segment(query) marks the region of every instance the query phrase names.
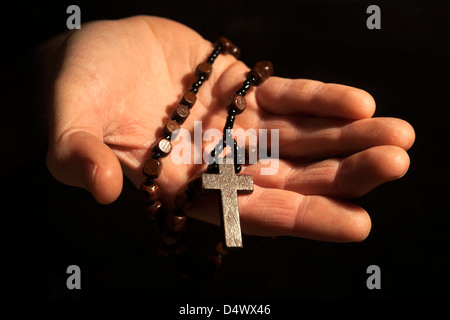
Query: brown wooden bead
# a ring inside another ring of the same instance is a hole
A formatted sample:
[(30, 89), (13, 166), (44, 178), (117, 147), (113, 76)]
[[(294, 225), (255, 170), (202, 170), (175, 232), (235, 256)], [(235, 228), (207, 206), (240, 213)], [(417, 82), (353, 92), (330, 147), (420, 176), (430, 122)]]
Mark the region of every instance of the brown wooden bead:
[(246, 101), (244, 96), (238, 94), (234, 94), (228, 99), (226, 107), (227, 111), (231, 109), (234, 110), (235, 110), (236, 114), (240, 114), (241, 113), (245, 110), (246, 106)]
[(167, 120), (162, 130), (162, 135), (165, 137), (171, 136), (171, 140), (175, 139), (178, 133), (178, 131), (180, 128), (180, 124), (173, 120)]
[(258, 86), (263, 83), (263, 82), (269, 78), (269, 76), (265, 68), (261, 67), (256, 67), (255, 65), (247, 75), (247, 79), (253, 79), (252, 81), (253, 85)]
[(181, 243), (177, 243), (175, 247), (174, 252), (177, 254), (182, 254), (186, 252), (187, 252), (188, 248), (188, 247), (186, 243), (182, 241), (179, 242)]
[(162, 167), (162, 163), (158, 160), (153, 158), (150, 158), (145, 161), (143, 169), (143, 173), (148, 177), (154, 179), (158, 177), (161, 171)]
[(159, 198), (160, 190), (159, 186), (158, 186), (155, 184), (147, 185), (144, 183), (142, 184), (141, 185), (139, 191), (140, 191), (141, 197), (144, 201), (149, 202), (151, 202), (156, 200)]
[(165, 257), (169, 256), (172, 252), (173, 251), (173, 247), (169, 246), (162, 242), (160, 242), (157, 248), (157, 255), (161, 257)]
[(174, 232), (178, 232), (182, 230), (186, 224), (187, 220), (187, 218), (181, 211), (177, 210), (172, 212), (171, 212), (167, 215), (166, 220), (166, 225), (168, 229)]
[(182, 235), (182, 234), (178, 232), (174, 232), (166, 228), (161, 232), (161, 236), (163, 243), (169, 246), (173, 246), (174, 245), (181, 239)]
[(173, 113), (171, 117), (171, 120), (173, 120), (180, 124), (183, 124), (187, 118), (189, 116), (190, 112), (188, 107), (182, 104), (179, 104), (176, 109)]
[(239, 48), (240, 47), (238, 47), (234, 45), (229, 49), (229, 53), (232, 55), (237, 59), (239, 59), (241, 52)]
[(161, 157), (165, 157), (169, 155), (172, 149), (172, 146), (170, 141), (164, 138), (158, 138), (151, 147), (152, 151), (155, 152), (159, 153)]
[(188, 211), (192, 208), (195, 203), (195, 197), (192, 196), (192, 195), (185, 191), (181, 192), (179, 192), (175, 198), (175, 203), (176, 207), (183, 211)]
[(147, 216), (151, 219), (155, 221), (157, 220), (157, 216), (162, 206), (162, 203), (158, 200), (156, 200), (145, 208), (145, 212)]
[(186, 91), (181, 98), (179, 104), (181, 104), (187, 106), (189, 109), (192, 108), (195, 103), (197, 99), (196, 94), (190, 91)]
[(201, 76), (203, 76), (205, 81), (206, 80), (209, 79), (212, 69), (212, 65), (206, 62), (202, 63), (200, 63), (196, 68), (195, 73), (198, 78)]
[(224, 37), (221, 37), (216, 40), (215, 45), (216, 46), (220, 45), (221, 46), (221, 50), (220, 52), (225, 54), (229, 52), (230, 49), (233, 45), (231, 41)]
[(273, 64), (269, 61), (259, 61), (261, 62), (257, 62), (250, 72), (247, 75), (247, 79), (252, 79), (253, 77), (253, 83), (256, 87), (257, 86), (261, 84), (271, 76), (274, 74)]
[(255, 64), (255, 67), (260, 68), (262, 69), (267, 77), (273, 76), (274, 72), (273, 66), (271, 62), (269, 61), (260, 61)]

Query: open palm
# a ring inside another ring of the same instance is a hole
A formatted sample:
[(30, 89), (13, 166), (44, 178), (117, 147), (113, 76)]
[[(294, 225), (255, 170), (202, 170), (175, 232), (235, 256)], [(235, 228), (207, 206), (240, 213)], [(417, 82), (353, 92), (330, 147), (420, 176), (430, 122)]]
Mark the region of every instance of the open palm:
[[(180, 97), (194, 80), (193, 71), (198, 64), (206, 60), (213, 46), (194, 31), (176, 22), (156, 17), (140, 16), (116, 21), (98, 21), (83, 26), (81, 30), (66, 35), (52, 44), (56, 48), (49, 60), (58, 64), (52, 86), (50, 107), (48, 166), (53, 175), (64, 183), (85, 188), (101, 203), (110, 203), (119, 196), (122, 186), (122, 173), (126, 174), (137, 187), (143, 182), (142, 168), (145, 160), (151, 155), (150, 146), (160, 134), (163, 123), (170, 116)], [(294, 80), (272, 77), (259, 87), (251, 89), (246, 96), (247, 110), (236, 119), (235, 128), (280, 129), (280, 158), (278, 174), (259, 176), (260, 164), (245, 167), (243, 173), (253, 175), (255, 186), (253, 194), (239, 197), (242, 228), (245, 233), (264, 235), (291, 235), (331, 241), (358, 241), (364, 239), (370, 231), (370, 219), (365, 210), (342, 199), (363, 195), (382, 183), (402, 177), (408, 169), (409, 159), (406, 151), (414, 142), (414, 130), (404, 120), (388, 118), (371, 118), (375, 109), (375, 103), (369, 94), (356, 88), (301, 79)], [(204, 128), (223, 128), (226, 116), (225, 101), (242, 83), (249, 68), (230, 55), (221, 55), (214, 63), (212, 75), (199, 91), (197, 101), (183, 127), (192, 132), (195, 120), (204, 122)], [(169, 157), (162, 160), (163, 170), (158, 180), (161, 191), (161, 198), (169, 208), (177, 192), (184, 188), (190, 178), (205, 166), (190, 164), (175, 165)], [(210, 201), (199, 201), (188, 215), (217, 224), (219, 218)]]

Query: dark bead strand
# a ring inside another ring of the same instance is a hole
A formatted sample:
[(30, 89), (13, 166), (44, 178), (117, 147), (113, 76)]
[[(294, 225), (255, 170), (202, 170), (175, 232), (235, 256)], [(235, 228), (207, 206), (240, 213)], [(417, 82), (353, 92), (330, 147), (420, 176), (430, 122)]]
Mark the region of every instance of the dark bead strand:
[(222, 48), (219, 44), (218, 47), (217, 45), (211, 55), (207, 58), (207, 63), (212, 64), (213, 64), (215, 60), (218, 56), (220, 53), (222, 49)]
[[(139, 190), (142, 198), (146, 203), (146, 207), (145, 211), (150, 218), (156, 222), (156, 229), (161, 232), (161, 242), (158, 247), (158, 255), (168, 256), (171, 252), (181, 253), (185, 251), (186, 246), (183, 242), (183, 236), (182, 231), (185, 226), (187, 219), (183, 211), (189, 209), (195, 199), (195, 190), (190, 187), (198, 185), (191, 182), (189, 189), (183, 193), (179, 194), (176, 199), (176, 210), (169, 214), (167, 214), (161, 209), (162, 205), (159, 199), (160, 187), (154, 183), (154, 179), (157, 179), (162, 169), (162, 164), (159, 159), (168, 156), (172, 149), (171, 141), (175, 136), (177, 131), (187, 118), (190, 113), (189, 109), (193, 107), (197, 99), (196, 95), (203, 83), (209, 79), (212, 71), (212, 64), (220, 53), (227, 54), (231, 54), (236, 57), (240, 54), (239, 48), (223, 37), (217, 40), (214, 49), (205, 62), (201, 63), (197, 66), (195, 71), (196, 81), (192, 84), (191, 89), (183, 94), (177, 107), (162, 129), (162, 137), (156, 140), (151, 147), (152, 151), (152, 156), (144, 164), (143, 172), (147, 177), (146, 181), (142, 183)], [(234, 116), (230, 121), (234, 122)]]
[(153, 152), (152, 154), (152, 158), (157, 160), (161, 158), (161, 154), (160, 154), (157, 152)]
[(226, 145), (226, 141), (222, 138), (218, 144), (217, 143), (216, 147), (211, 150), (211, 157), (215, 157), (217, 151), (217, 155), (221, 153), (225, 147)]
[(154, 181), (153, 178), (149, 177), (144, 181), (143, 185), (144, 184), (148, 186), (152, 185)]
[(216, 162), (212, 162), (214, 163), (209, 164), (207, 168), (206, 173), (218, 173), (219, 171), (218, 163)]
[(234, 141), (234, 157), (235, 169), (235, 173), (238, 174), (242, 169), (242, 162), (243, 164), (242, 156), (239, 145), (237, 143), (235, 139)]
[[(271, 76), (273, 75), (273, 67), (271, 61), (261, 61), (256, 63), (254, 67), (247, 73), (246, 79), (236, 93), (229, 97), (226, 107), (228, 114), (223, 131), (224, 136), (221, 142), (211, 152), (210, 157), (214, 161), (208, 166), (208, 170), (213, 172), (217, 170), (218, 155), (215, 150), (223, 143), (222, 150), (225, 146), (228, 136), (231, 135), (231, 129), (233, 128), (236, 115), (242, 113), (246, 107), (245, 95), (252, 85), (257, 86), (261, 84)], [(237, 143), (233, 138), (234, 144), (232, 147), (234, 156), (235, 172), (238, 173), (242, 170), (243, 156), (240, 151), (240, 148)], [(222, 52), (228, 52), (233, 45), (230, 41), (222, 37), (217, 42), (223, 47)]]
[(196, 94), (197, 94), (199, 89), (201, 86), (203, 82), (203, 80), (199, 79), (197, 81), (192, 84), (192, 88), (189, 90), (192, 92)]
[(229, 130), (233, 129), (235, 119), (235, 115), (233, 114), (228, 114), (226, 121), (226, 123), (224, 129), (224, 135), (227, 134), (227, 130)]
[(239, 90), (235, 92), (237, 93), (236, 94), (240, 95), (245, 96), (248, 90), (250, 89), (251, 85), (251, 80), (245, 80), (243, 84)]

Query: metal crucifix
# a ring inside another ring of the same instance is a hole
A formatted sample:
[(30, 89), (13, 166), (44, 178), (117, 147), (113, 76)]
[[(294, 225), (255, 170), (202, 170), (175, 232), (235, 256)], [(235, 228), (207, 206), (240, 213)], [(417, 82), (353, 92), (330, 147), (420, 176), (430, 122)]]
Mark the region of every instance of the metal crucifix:
[(229, 249), (234, 248), (239, 248), (243, 246), (242, 241), (237, 193), (253, 193), (253, 183), (252, 176), (248, 175), (235, 175), (235, 167), (233, 163), (225, 163), (225, 158), (222, 164), (218, 164), (219, 169), (219, 173), (203, 173), (201, 179), (203, 190), (216, 190), (220, 191), (221, 204), (220, 208), (222, 225), (224, 229), (224, 246)]

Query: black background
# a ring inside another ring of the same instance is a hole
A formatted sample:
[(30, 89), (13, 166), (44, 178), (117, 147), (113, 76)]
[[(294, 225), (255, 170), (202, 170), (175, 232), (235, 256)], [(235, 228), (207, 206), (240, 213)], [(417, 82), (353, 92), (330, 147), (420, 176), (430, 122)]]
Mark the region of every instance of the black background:
[[(450, 24), (448, 20), (449, 1), (277, 1), (88, 1), (49, 3), (19, 3), (3, 7), (1, 22), (2, 60), (2, 175), (3, 193), (2, 208), (4, 244), (4, 290), (10, 297), (69, 298), (128, 297), (169, 299), (218, 298), (285, 299), (330, 298), (382, 299), (387, 298), (449, 298), (449, 211), (447, 207), (449, 170), (446, 162), (449, 112), (448, 85)], [(137, 195), (131, 183), (126, 181), (122, 196), (111, 206), (99, 206), (87, 192), (63, 185), (52, 178), (45, 167), (45, 134), (37, 122), (46, 116), (36, 111), (36, 81), (26, 70), (33, 70), (33, 60), (25, 57), (28, 50), (66, 29), (66, 7), (71, 4), (80, 5), (82, 23), (99, 19), (113, 19), (142, 14), (162, 16), (184, 23), (211, 41), (222, 35), (228, 37), (241, 48), (243, 61), (250, 65), (259, 60), (272, 60), (277, 76), (313, 79), (356, 86), (370, 92), (378, 103), (375, 116), (398, 117), (409, 121), (416, 130), (416, 143), (410, 151), (411, 167), (406, 176), (400, 180), (379, 187), (369, 194), (354, 200), (371, 214), (373, 227), (370, 236), (362, 243), (338, 244), (282, 237), (258, 247), (250, 245), (226, 257), (222, 269), (212, 274), (205, 273), (202, 264), (220, 234), (216, 227), (192, 221), (188, 233), (191, 251), (185, 261), (160, 261), (155, 254), (155, 236), (152, 225), (139, 214)], [(72, 264), (80, 265), (82, 289), (71, 291), (66, 288), (66, 267)], [(366, 9), (371, 3), (381, 7), (381, 30), (368, 30)], [(366, 268), (373, 264), (381, 267), (381, 290), (368, 290)], [(32, 148), (25, 142), (36, 141)]]

